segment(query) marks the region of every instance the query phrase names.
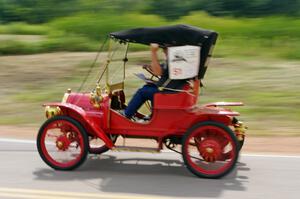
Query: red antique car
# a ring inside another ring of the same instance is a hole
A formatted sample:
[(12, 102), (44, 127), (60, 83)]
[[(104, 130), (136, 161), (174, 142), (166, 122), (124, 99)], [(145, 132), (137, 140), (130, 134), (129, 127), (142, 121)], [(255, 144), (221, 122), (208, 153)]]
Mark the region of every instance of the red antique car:
[[(235, 117), (240, 114), (224, 107), (244, 105), (239, 102), (220, 102), (203, 105), (197, 105), (201, 81), (206, 71), (217, 37), (216, 32), (185, 25), (174, 25), (161, 27), (132, 29), (109, 34), (110, 41), (108, 55), (94, 89), (90, 92), (66, 92), (61, 102), (49, 103), (45, 104), (47, 120), (40, 128), (37, 139), (37, 145), (40, 156), (50, 167), (59, 170), (72, 170), (81, 165), (86, 159), (89, 153), (100, 154), (110, 150), (122, 150), (158, 152), (165, 146), (169, 149), (182, 154), (184, 163), (191, 172), (200, 177), (211, 178), (219, 178), (230, 172), (234, 167), (237, 161), (239, 153), (244, 141), (246, 127)], [(124, 82), (126, 64), (130, 58), (127, 53), (130, 43), (146, 44), (156, 43), (161, 46), (176, 47), (188, 45), (202, 47), (199, 51), (199, 59), (197, 76), (189, 79), (189, 84), (183, 89), (176, 92), (162, 92), (155, 94), (151, 117), (146, 119), (145, 115), (139, 112), (135, 113), (134, 120), (125, 117), (119, 112), (126, 107), (125, 86)], [(157, 141), (157, 147), (153, 148), (141, 147), (129, 147), (125, 145), (117, 145), (116, 140), (121, 137), (125, 139), (135, 138), (150, 139)], [(112, 62), (116, 60), (121, 67), (117, 82), (110, 82), (111, 73), (110, 69)], [(114, 59), (115, 54), (113, 45), (120, 45), (124, 50), (123, 59)], [(94, 140), (101, 140), (100, 144)]]

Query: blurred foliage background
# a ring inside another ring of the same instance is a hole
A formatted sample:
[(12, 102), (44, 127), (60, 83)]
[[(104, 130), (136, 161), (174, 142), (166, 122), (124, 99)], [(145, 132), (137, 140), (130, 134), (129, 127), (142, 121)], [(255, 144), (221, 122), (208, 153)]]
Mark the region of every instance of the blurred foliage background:
[(154, 26), (170, 24), (185, 23), (214, 30), (220, 33), (221, 37), (219, 41), (222, 47), (217, 52), (217, 56), (247, 56), (255, 54), (260, 55), (261, 51), (268, 52), (263, 55), (291, 59), (300, 59), (300, 45), (299, 41), (300, 31), (300, 0), (255, 0), (251, 1), (245, 0), (187, 0), (183, 1), (171, 0), (158, 1), (153, 0), (65, 0), (0, 0), (0, 34), (29, 35), (39, 35), (28, 42), (26, 38), (1, 37), (7, 41), (0, 46), (0, 54), (27, 54), (57, 51), (95, 51), (100, 40), (104, 39), (109, 32), (127, 28), (143, 26)]
[[(0, 124), (4, 125), (17, 124), (39, 124), (44, 118), (38, 105), (45, 101), (59, 100), (66, 88), (78, 86), (93, 59), (95, 52), (110, 32), (128, 28), (147, 26), (156, 26), (183, 23), (217, 31), (219, 36), (214, 55), (215, 59), (212, 63), (205, 79), (206, 88), (202, 91), (201, 103), (215, 101), (244, 101), (247, 106), (239, 109), (243, 116), (250, 124), (251, 133), (258, 135), (280, 134), (299, 135), (300, 121), (300, 66), (300, 0), (185, 0), (181, 1), (175, 0), (60, 0), (0, 0), (0, 56), (1, 113)], [(132, 94), (141, 82), (135, 81), (127, 83), (131, 89), (128, 97)], [(135, 51), (144, 50), (148, 48), (134, 47)], [(136, 62), (144, 59), (138, 56)], [(40, 53), (56, 52), (51, 54)]]

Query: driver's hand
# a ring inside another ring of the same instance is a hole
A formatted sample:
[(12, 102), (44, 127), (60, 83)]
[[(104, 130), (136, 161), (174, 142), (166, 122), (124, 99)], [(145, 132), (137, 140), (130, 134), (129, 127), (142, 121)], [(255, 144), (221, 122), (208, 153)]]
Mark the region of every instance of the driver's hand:
[(155, 43), (151, 43), (150, 45), (151, 51), (155, 52), (158, 51), (159, 47), (159, 44)]
[(146, 64), (145, 64), (141, 67), (144, 69), (149, 69), (150, 67), (150, 65)]

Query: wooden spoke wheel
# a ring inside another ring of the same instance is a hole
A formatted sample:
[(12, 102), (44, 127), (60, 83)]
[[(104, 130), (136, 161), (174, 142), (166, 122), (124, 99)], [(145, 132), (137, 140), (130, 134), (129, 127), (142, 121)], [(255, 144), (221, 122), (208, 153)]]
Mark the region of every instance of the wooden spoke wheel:
[(56, 116), (46, 121), (42, 126), (39, 131), (37, 139), (37, 146), (39, 154), (46, 164), (55, 169), (60, 170), (71, 170), (76, 168), (80, 166), (85, 160), (87, 156), (88, 152), (88, 140), (87, 135), (85, 131), (81, 125), (75, 120), (69, 117), (65, 116)]
[(234, 134), (230, 128), (220, 123), (214, 122), (204, 122), (195, 125), (189, 129), (183, 138), (182, 151), (183, 159), (188, 169), (194, 174), (200, 177), (209, 178), (218, 178), (223, 176), (229, 173), (234, 167), (236, 163), (238, 156), (238, 143), (236, 138)]

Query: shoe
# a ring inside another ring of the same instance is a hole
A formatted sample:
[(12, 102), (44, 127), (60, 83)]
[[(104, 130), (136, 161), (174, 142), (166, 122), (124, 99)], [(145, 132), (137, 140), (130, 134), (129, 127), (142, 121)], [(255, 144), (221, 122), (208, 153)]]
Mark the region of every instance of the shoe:
[(146, 121), (152, 120), (151, 119), (152, 115), (150, 114), (151, 115), (147, 115), (142, 119)]

